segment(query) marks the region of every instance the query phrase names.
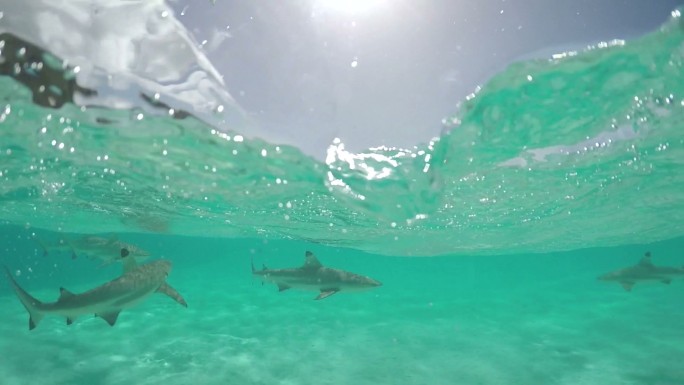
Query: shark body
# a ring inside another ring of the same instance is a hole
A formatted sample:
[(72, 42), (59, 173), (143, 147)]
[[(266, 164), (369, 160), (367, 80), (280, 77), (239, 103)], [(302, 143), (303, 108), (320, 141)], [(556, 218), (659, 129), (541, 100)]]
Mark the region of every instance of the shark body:
[(71, 325), (76, 318), (82, 315), (93, 314), (102, 318), (113, 327), (119, 314), (122, 310), (136, 305), (155, 292), (159, 292), (167, 295), (186, 308), (187, 304), (183, 298), (176, 290), (166, 283), (166, 279), (171, 269), (171, 263), (166, 260), (159, 260), (138, 266), (134, 259), (126, 259), (124, 266), (124, 273), (119, 277), (109, 282), (80, 294), (75, 294), (63, 288), (60, 288), (60, 297), (56, 302), (44, 303), (36, 299), (20, 287), (9, 270), (5, 267), (6, 274), (15, 293), (30, 315), (29, 320), (29, 330), (33, 330), (46, 315), (56, 315), (66, 317), (67, 325)]
[(380, 282), (366, 276), (361, 275), (337, 269), (325, 267), (320, 263), (313, 253), (307, 251), (305, 255), (305, 262), (303, 266), (297, 268), (279, 269), (270, 269), (264, 266), (262, 270), (256, 270), (252, 262), (252, 271), (253, 275), (260, 277), (263, 282), (275, 283), (278, 287), (280, 292), (292, 288), (318, 291), (321, 293), (314, 299), (318, 300), (326, 298), (340, 291), (359, 291), (371, 289), (382, 285)]
[(125, 252), (127, 256), (132, 257), (139, 262), (147, 258), (150, 254), (146, 251), (132, 244), (121, 241), (116, 237), (105, 237), (88, 235), (70, 239), (61, 239), (55, 244), (46, 245), (37, 238), (36, 239), (43, 251), (43, 255), (48, 255), (50, 250), (67, 250), (71, 252), (72, 260), (80, 256), (86, 256), (92, 259), (99, 259), (105, 265), (122, 260), (121, 254)]
[(665, 284), (670, 284), (673, 278), (684, 277), (684, 267), (675, 267), (655, 266), (651, 260), (651, 253), (647, 251), (640, 261), (636, 265), (625, 268), (601, 275), (598, 279), (604, 281), (612, 281), (620, 283), (623, 288), (627, 291), (631, 291), (635, 283), (652, 281), (661, 282)]

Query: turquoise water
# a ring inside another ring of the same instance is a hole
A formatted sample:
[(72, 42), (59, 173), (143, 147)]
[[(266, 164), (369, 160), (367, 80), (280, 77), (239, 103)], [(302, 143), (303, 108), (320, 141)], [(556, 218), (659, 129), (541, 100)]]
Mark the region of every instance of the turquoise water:
[[(324, 162), (305, 156), (299, 150), (216, 129), (192, 117), (180, 120), (139, 110), (116, 110), (67, 104), (57, 110), (34, 105), (29, 90), (9, 76), (0, 77), (0, 221), (0, 262), (10, 267), (20, 285), (42, 301), (55, 301), (61, 285), (77, 293), (120, 276), (120, 264), (106, 265), (59, 250), (44, 256), (36, 239), (74, 238), (84, 234), (113, 234), (175, 264), (168, 281), (187, 299), (187, 310), (160, 294), (122, 312), (114, 328), (97, 318), (82, 317), (69, 327), (62, 318), (48, 317), (34, 330), (28, 331), (28, 315), (7, 284), (0, 285), (0, 384), (225, 384), (673, 384), (684, 384), (683, 282), (637, 284), (632, 292), (596, 279), (601, 274), (635, 264), (649, 250), (658, 266), (684, 265), (684, 136), (684, 24), (678, 16), (656, 31), (635, 41), (616, 42), (575, 54), (513, 64), (464, 101), (440, 137), (410, 149), (379, 148), (350, 154), (339, 141), (330, 146)], [(315, 252), (324, 265), (367, 275), (381, 281), (384, 286), (360, 293), (342, 293), (314, 302), (315, 291), (280, 291), (251, 277), (250, 260), (276, 268), (301, 266), (306, 249)]]
[[(63, 318), (47, 317), (35, 330), (28, 332), (26, 312), (4, 284), (0, 292), (1, 376), (7, 384), (45, 383), (47, 377), (52, 384), (186, 384), (190, 382), (205, 384), (406, 384), (429, 383), (481, 384), (680, 384), (684, 378), (682, 332), (684, 282), (638, 286), (629, 294), (617, 284), (596, 281), (596, 275), (635, 263), (644, 249), (651, 250), (658, 265), (682, 265), (682, 239), (635, 247), (596, 248), (563, 253), (419, 258), (396, 258), (294, 241), (188, 238), (166, 235), (124, 234), (120, 236), (174, 262), (174, 270), (167, 280), (188, 300), (187, 309), (158, 294), (138, 306), (122, 312), (114, 328), (99, 319), (84, 317), (67, 327)], [(120, 268), (115, 265), (101, 269), (88, 260), (71, 260), (67, 252), (43, 258), (25, 229), (4, 228), (1, 247), (14, 258), (5, 262), (14, 267), (32, 266), (32, 273), (22, 273), (18, 280), (39, 299), (56, 300), (59, 285), (78, 292), (117, 277)], [(340, 293), (321, 301), (312, 301), (316, 293), (292, 290), (279, 293), (274, 285), (263, 285), (250, 276), (249, 256), (272, 267), (299, 266), (305, 248), (317, 253), (322, 263), (369, 275), (385, 283), (382, 287), (363, 293)]]

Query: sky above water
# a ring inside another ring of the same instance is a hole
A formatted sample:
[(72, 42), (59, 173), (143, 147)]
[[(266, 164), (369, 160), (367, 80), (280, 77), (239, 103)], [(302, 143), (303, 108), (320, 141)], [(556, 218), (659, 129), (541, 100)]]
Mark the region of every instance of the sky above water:
[(296, 145), (309, 154), (321, 156), (334, 138), (339, 137), (351, 151), (359, 151), (378, 145), (406, 147), (425, 142), (441, 133), (443, 119), (456, 111), (459, 102), (512, 61), (537, 57), (547, 57), (556, 52), (581, 49), (589, 45), (614, 39), (631, 39), (655, 30), (670, 17), (672, 10), (682, 5), (683, 1), (593, 0), (519, 0), (453, 1), (366, 0), (236, 1), (232, 0), (200, 1), (175, 0), (170, 2), (179, 20), (187, 27), (222, 76), (230, 93), (270, 141)]

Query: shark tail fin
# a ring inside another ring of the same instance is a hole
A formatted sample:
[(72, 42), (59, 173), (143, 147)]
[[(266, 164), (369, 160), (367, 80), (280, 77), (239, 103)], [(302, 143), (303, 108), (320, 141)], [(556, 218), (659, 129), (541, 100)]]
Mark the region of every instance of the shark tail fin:
[(28, 312), (30, 317), (29, 320), (29, 330), (33, 330), (37, 326), (44, 316), (44, 313), (39, 309), (43, 304), (38, 300), (32, 296), (17, 284), (17, 283), (7, 267), (5, 266), (5, 273), (9, 280), (11, 285), (19, 299)]

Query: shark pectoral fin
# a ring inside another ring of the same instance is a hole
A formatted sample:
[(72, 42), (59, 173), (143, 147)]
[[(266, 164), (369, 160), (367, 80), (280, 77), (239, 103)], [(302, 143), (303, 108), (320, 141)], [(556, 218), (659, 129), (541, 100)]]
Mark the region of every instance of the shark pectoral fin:
[(114, 326), (116, 322), (121, 310), (117, 310), (115, 311), (104, 313), (99, 313), (95, 315), (98, 316), (104, 319), (110, 326)]
[(189, 307), (188, 306), (186, 302), (182, 296), (172, 287), (166, 283), (162, 283), (162, 284), (157, 290), (157, 292), (164, 294), (175, 300), (176, 302), (185, 307)]
[(290, 289), (291, 287), (287, 285), (283, 284), (278, 284), (278, 286), (279, 292), (280, 292)]
[(67, 325), (71, 325), (74, 322), (75, 318), (76, 317), (67, 317), (66, 322)]
[(663, 282), (661, 283), (668, 284), (668, 286), (671, 282), (671, 279), (667, 278), (660, 281)]
[(314, 299), (317, 300), (321, 300), (326, 298), (338, 292), (340, 290), (336, 289), (321, 289), (321, 293)]
[(60, 296), (57, 301), (58, 303), (63, 301), (74, 296), (74, 294), (66, 289), (62, 287), (60, 287)]
[(629, 292), (630, 291), (631, 291), (634, 285), (634, 283), (632, 282), (622, 281), (624, 282), (620, 282), (620, 283), (625, 290)]

